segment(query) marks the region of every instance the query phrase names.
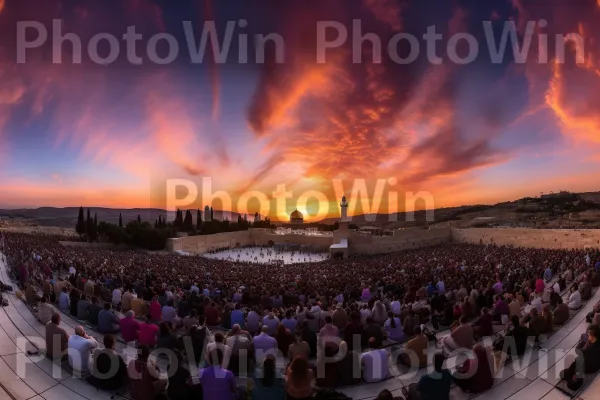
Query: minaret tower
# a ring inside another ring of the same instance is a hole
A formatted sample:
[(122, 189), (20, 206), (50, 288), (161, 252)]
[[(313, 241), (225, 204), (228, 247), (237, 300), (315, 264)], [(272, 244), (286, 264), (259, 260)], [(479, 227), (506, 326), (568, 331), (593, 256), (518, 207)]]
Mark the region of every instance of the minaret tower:
[(347, 216), (348, 203), (345, 196), (343, 196), (340, 204), (341, 210), (341, 215), (340, 222), (348, 222), (348, 214)]

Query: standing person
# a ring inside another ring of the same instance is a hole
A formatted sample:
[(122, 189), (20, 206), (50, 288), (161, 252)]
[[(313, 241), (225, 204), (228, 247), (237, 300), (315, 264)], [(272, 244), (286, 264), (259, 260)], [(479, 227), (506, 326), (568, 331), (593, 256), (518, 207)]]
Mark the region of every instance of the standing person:
[(98, 344), (96, 340), (88, 335), (87, 334), (82, 326), (77, 326), (75, 329), (75, 334), (70, 336), (68, 340), (68, 358), (70, 367), (75, 371), (85, 373), (89, 372), (89, 361), (93, 350), (97, 348)]
[(290, 364), (286, 373), (286, 391), (288, 400), (307, 400), (312, 398), (312, 384), (314, 376), (313, 371), (309, 366), (307, 360), (303, 357), (296, 357)]
[(234, 400), (237, 389), (235, 377), (232, 372), (222, 367), (224, 355), (222, 349), (216, 348), (211, 351), (209, 358), (209, 366), (199, 371), (199, 379), (203, 389), (203, 400)]
[(120, 331), (119, 318), (112, 312), (110, 303), (106, 302), (104, 305), (104, 309), (99, 312), (98, 319), (98, 332), (105, 334), (114, 334)]
[(146, 323), (140, 324), (138, 341), (140, 345), (144, 345), (150, 347), (152, 347), (156, 345), (157, 338), (157, 334), (159, 330), (158, 326), (151, 322), (151, 317), (147, 315), (146, 319)]

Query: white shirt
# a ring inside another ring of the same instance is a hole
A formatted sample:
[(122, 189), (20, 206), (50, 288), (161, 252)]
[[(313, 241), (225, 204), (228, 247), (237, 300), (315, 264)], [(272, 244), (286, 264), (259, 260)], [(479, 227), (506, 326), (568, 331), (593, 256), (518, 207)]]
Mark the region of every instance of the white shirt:
[(384, 349), (375, 349), (362, 354), (361, 359), (362, 369), (363, 367), (362, 376), (366, 382), (377, 382), (387, 378), (389, 373), (388, 360), (388, 352)]
[(573, 309), (578, 308), (581, 306), (581, 296), (580, 292), (577, 290), (570, 294), (568, 307)]
[(536, 297), (535, 299), (531, 301), (531, 306), (536, 308), (539, 314), (540, 313), (541, 315), (543, 306), (542, 300), (540, 297)]
[(361, 309), (360, 311), (361, 319), (361, 323), (364, 324), (366, 323), (366, 319), (371, 316), (371, 312), (368, 308), (366, 309)]
[(560, 294), (560, 287), (559, 282), (556, 282), (553, 286), (553, 288), (554, 292), (555, 292), (559, 294)]
[(74, 275), (76, 274), (76, 270), (75, 268), (71, 266), (69, 269), (69, 273), (70, 275)]
[(121, 302), (122, 294), (121, 290), (117, 288), (113, 290), (112, 297), (112, 302), (115, 306), (116, 305)]
[(89, 371), (89, 361), (92, 351), (98, 347), (97, 341), (93, 338), (86, 339), (86, 338), (73, 334), (68, 338), (68, 356), (69, 364), (73, 370), (78, 371), (85, 372)]

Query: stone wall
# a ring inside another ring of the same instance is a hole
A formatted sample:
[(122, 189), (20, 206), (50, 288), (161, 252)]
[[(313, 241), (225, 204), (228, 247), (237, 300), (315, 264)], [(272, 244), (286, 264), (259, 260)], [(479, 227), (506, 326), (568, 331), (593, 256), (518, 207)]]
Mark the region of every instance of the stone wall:
[[(451, 232), (449, 228), (441, 228), (439, 229), (415, 229), (396, 231), (394, 236), (384, 236), (380, 237), (376, 236), (352, 237), (349, 239), (351, 247), (351, 254), (376, 254), (389, 253), (401, 251), (432, 246), (450, 242), (451, 238)], [(355, 240), (360, 238), (362, 240)]]
[(172, 252), (175, 251), (182, 251), (194, 254), (200, 254), (219, 249), (244, 246), (250, 246), (254, 244), (250, 231), (239, 231), (237, 232), (229, 232), (210, 235), (191, 236), (169, 239), (167, 243), (167, 250)]
[(472, 228), (468, 229), (452, 229), (452, 240), (455, 242), (464, 243), (487, 244), (494, 243), (498, 245), (510, 245), (522, 247), (533, 247), (555, 249), (567, 249), (576, 248), (581, 249), (591, 247), (600, 248), (600, 230), (573, 230), (575, 229), (564, 230), (517, 228)]

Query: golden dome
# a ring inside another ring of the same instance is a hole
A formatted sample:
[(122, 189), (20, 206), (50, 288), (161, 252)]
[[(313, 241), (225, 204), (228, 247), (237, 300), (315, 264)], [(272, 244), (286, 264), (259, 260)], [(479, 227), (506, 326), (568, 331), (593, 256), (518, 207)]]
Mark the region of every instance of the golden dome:
[(290, 220), (303, 220), (303, 214), (297, 210), (296, 210), (290, 214)]

